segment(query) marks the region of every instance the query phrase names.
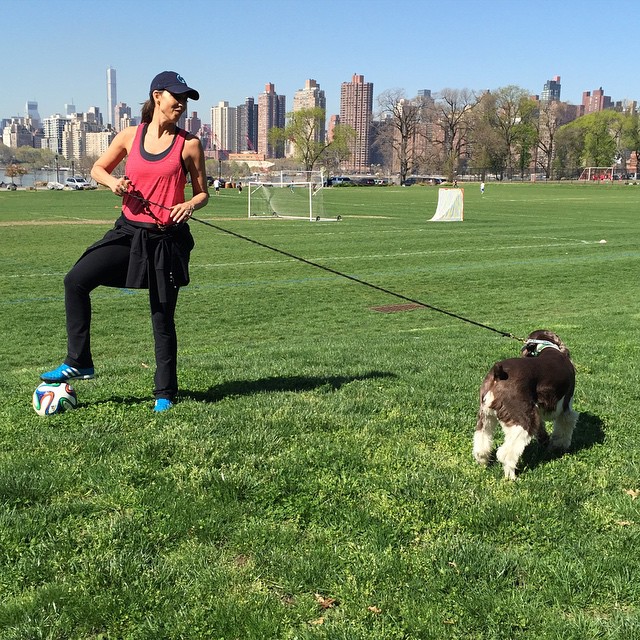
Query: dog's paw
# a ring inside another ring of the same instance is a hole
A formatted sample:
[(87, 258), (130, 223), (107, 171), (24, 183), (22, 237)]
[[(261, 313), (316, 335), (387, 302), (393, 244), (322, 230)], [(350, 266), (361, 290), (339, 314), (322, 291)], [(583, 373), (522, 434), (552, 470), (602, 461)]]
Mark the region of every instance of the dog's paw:
[(504, 467), (504, 471), (505, 479), (512, 481), (516, 480), (517, 479), (516, 470), (515, 468), (508, 467)]
[(473, 457), (477, 463), (483, 466), (488, 466), (491, 462), (493, 458), (492, 451), (485, 452), (481, 452), (473, 451)]

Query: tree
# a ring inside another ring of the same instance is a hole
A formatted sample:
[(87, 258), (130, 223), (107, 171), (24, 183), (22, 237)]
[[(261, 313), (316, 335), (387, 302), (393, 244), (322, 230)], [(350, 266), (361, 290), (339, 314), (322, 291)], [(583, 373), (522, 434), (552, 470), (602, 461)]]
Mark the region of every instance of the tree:
[(638, 165), (640, 164), (640, 115), (637, 113), (633, 113), (625, 116), (622, 125), (622, 143), (628, 152), (635, 155), (636, 163), (636, 172), (638, 172), (640, 168)]
[(535, 150), (535, 158), (536, 170), (539, 166), (543, 171), (547, 179), (551, 177), (552, 171), (552, 164), (556, 148), (556, 139), (560, 127), (567, 123), (571, 117), (569, 105), (565, 103), (557, 101), (545, 101), (540, 104), (537, 119), (534, 119), (534, 123), (537, 133), (537, 146)]
[(335, 125), (333, 132), (333, 138), (323, 154), (322, 159), (329, 170), (337, 171), (343, 163), (350, 159), (358, 133), (351, 127), (347, 125)]
[(512, 175), (518, 140), (527, 135), (527, 128), (530, 124), (531, 118), (534, 112), (532, 101), (527, 91), (514, 85), (498, 88), (493, 94), (494, 108), (490, 115), (490, 123), (500, 136), (505, 160), (505, 169), (508, 176)]
[(476, 106), (478, 99), (474, 92), (467, 89), (461, 90), (446, 88), (438, 93), (438, 98), (432, 107), (433, 123), (442, 132), (441, 136), (434, 137), (434, 141), (442, 147), (443, 166), (449, 181), (453, 181), (460, 168), (460, 162), (466, 146), (469, 141), (473, 122), (471, 115), (472, 110)]
[(4, 171), (5, 175), (13, 180), (13, 178), (17, 177), (21, 185), (22, 177), (29, 172), (27, 168), (21, 165), (13, 163), (6, 167)]
[(556, 178), (571, 178), (578, 177), (580, 168), (582, 165), (582, 158), (584, 147), (584, 135), (580, 128), (569, 124), (559, 127), (556, 135), (555, 150), (552, 163), (553, 173)]
[[(334, 138), (330, 142), (320, 139), (320, 132), (324, 130), (325, 110), (318, 107), (302, 109), (287, 114), (287, 125), (283, 128), (274, 128), (269, 131), (269, 142), (274, 145), (283, 144), (287, 141), (291, 142), (293, 146), (295, 159), (301, 163), (309, 178), (311, 173), (316, 165), (337, 152), (342, 157), (344, 150), (340, 148), (344, 141), (349, 137), (346, 130), (350, 127), (336, 127), (334, 131)], [(355, 131), (351, 129), (354, 135), (355, 140)]]
[(471, 113), (472, 123), (470, 129), (470, 139), (468, 145), (468, 153), (473, 171), (479, 174), (484, 181), (488, 172), (500, 175), (504, 172), (506, 162), (504, 145), (500, 133), (493, 125), (495, 109), (495, 96), (489, 92), (485, 92), (480, 98)]
[(387, 144), (393, 151), (394, 157), (398, 162), (400, 178), (400, 184), (404, 184), (408, 175), (417, 163), (417, 139), (419, 127), (424, 117), (422, 106), (419, 100), (407, 100), (402, 89), (392, 89), (384, 92), (378, 96), (378, 105), (380, 109), (380, 117), (386, 125), (377, 144)]

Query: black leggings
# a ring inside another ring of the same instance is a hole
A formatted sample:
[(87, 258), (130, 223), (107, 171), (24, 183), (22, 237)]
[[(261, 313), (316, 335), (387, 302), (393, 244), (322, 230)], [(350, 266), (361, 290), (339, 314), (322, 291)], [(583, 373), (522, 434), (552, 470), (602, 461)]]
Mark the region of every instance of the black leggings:
[[(93, 367), (90, 343), (91, 305), (90, 292), (100, 285), (124, 288), (129, 263), (130, 247), (128, 241), (121, 244), (107, 244), (91, 249), (77, 262), (64, 279), (68, 346), (65, 363), (78, 368)], [(155, 386), (154, 393), (155, 397), (173, 399), (178, 390), (177, 373), (177, 340), (174, 316), (179, 288), (168, 287), (166, 303), (160, 303), (156, 285), (153, 279), (149, 284), (149, 298), (155, 347), (156, 371), (154, 381)], [(154, 269), (150, 268), (150, 279), (154, 277)]]

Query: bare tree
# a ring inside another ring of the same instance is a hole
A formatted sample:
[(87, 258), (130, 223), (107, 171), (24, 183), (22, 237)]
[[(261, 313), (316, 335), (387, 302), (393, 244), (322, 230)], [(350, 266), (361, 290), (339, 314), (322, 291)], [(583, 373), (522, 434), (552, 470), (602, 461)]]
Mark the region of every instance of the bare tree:
[(445, 88), (439, 94), (431, 109), (433, 125), (439, 130), (440, 135), (434, 136), (434, 143), (440, 146), (442, 151), (441, 155), (444, 169), (449, 180), (453, 181), (459, 170), (461, 160), (470, 137), (473, 121), (471, 113), (478, 101), (476, 94), (468, 89), (455, 89)]
[(569, 107), (566, 103), (557, 101), (546, 101), (540, 103), (538, 118), (534, 121), (534, 125), (537, 131), (537, 146), (534, 151), (536, 168), (540, 167), (544, 172), (547, 179), (551, 177), (553, 160), (556, 149), (556, 138), (559, 128), (571, 120)]
[(378, 96), (379, 117), (387, 123), (379, 142), (390, 146), (399, 165), (400, 183), (404, 184), (408, 175), (416, 164), (416, 158), (417, 150), (416, 143), (419, 127), (423, 118), (423, 110), (419, 100), (408, 100), (405, 96), (403, 89), (392, 89), (384, 92)]
[(526, 90), (514, 85), (510, 85), (498, 89), (493, 93), (494, 107), (490, 117), (490, 121), (495, 130), (500, 134), (503, 146), (507, 174), (510, 178), (513, 172), (514, 158), (518, 140), (527, 134), (526, 128), (529, 124), (534, 111), (532, 102)]

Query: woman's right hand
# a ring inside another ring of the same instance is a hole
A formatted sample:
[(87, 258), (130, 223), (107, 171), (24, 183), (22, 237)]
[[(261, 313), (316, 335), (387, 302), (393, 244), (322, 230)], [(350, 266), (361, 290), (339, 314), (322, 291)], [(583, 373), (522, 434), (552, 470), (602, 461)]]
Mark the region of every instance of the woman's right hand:
[(119, 197), (123, 197), (128, 191), (130, 184), (131, 186), (131, 181), (125, 176), (121, 177), (123, 178), (118, 178), (114, 183), (112, 187), (112, 192)]

